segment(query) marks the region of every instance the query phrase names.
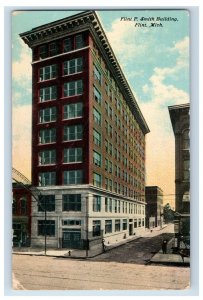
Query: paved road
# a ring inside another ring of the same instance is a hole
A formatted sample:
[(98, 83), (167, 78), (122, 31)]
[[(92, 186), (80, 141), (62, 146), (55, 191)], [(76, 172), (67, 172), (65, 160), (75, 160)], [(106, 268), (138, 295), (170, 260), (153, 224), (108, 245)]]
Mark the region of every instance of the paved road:
[(161, 234), (156, 236), (139, 238), (111, 250), (94, 258), (89, 259), (95, 261), (117, 262), (124, 263), (128, 263), (145, 264), (149, 262), (152, 256), (160, 250), (163, 239), (171, 240), (170, 239), (175, 235), (172, 233), (163, 233)]
[[(183, 289), (188, 288), (190, 277), (190, 269), (183, 267), (144, 265), (151, 256), (153, 251), (159, 250), (161, 241), (163, 237), (156, 233), (144, 238), (136, 240), (127, 244), (96, 257), (92, 259), (72, 259), (22, 255), (13, 255), (13, 270), (15, 278), (18, 283), (16, 288), (30, 290), (161, 290), (159, 289), (170, 290)], [(170, 235), (165, 229), (165, 235)]]

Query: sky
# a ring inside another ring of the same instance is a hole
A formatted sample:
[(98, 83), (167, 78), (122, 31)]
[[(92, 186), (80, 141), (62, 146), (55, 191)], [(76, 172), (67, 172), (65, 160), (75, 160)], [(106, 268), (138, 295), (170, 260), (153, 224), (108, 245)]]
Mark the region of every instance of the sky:
[[(99, 10), (97, 13), (112, 48), (135, 97), (150, 130), (146, 137), (146, 185), (156, 185), (162, 188), (164, 195), (164, 203), (170, 202), (174, 207), (175, 182), (175, 145), (174, 136), (168, 111), (168, 106), (187, 103), (190, 101), (189, 66), (189, 14), (187, 10), (111, 10), (103, 11)], [(13, 156), (13, 166), (27, 177), (31, 179), (31, 52), (29, 48), (20, 38), (18, 34), (30, 30), (34, 27), (72, 15), (81, 11), (34, 11), (13, 11), (12, 16), (12, 118), (13, 136), (12, 140)], [(157, 26), (149, 27), (153, 21)], [(163, 18), (157, 21), (157, 17)]]

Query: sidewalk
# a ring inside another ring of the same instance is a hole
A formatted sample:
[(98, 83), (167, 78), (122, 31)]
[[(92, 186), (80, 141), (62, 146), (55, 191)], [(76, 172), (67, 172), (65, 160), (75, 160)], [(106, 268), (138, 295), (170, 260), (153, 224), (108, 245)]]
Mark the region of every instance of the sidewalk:
[[(98, 253), (98, 251), (90, 250), (69, 249), (47, 249), (46, 252), (46, 256), (58, 257), (75, 258), (81, 259), (82, 258), (91, 258), (101, 254), (103, 253)], [(28, 255), (43, 256), (45, 255), (45, 251), (40, 248), (36, 249), (27, 247), (28, 248), (19, 248), (15, 247), (17, 248), (13, 248), (13, 254), (22, 255)], [(116, 248), (122, 245), (144, 236), (155, 236), (151, 233), (146, 232), (146, 235), (135, 236), (131, 236), (119, 242), (111, 244), (105, 245), (105, 252), (106, 252), (114, 248)]]
[(157, 264), (171, 265), (188, 266), (190, 265), (190, 257), (185, 257), (183, 262), (183, 260), (179, 254), (174, 254), (172, 250), (174, 239), (172, 239), (168, 242), (167, 249), (167, 253), (165, 254), (163, 254), (162, 249), (151, 258), (150, 263)]
[[(88, 250), (68, 249), (47, 249), (46, 256), (58, 257), (65, 258), (73, 258), (80, 259), (91, 258), (101, 254), (93, 250)], [(168, 254), (163, 254), (161, 250), (153, 256), (149, 263), (161, 264), (182, 265), (188, 265), (190, 261), (190, 258), (185, 258), (183, 263), (181, 256), (177, 254), (173, 254), (171, 249), (172, 247), (172, 239), (168, 244)], [(106, 245), (106, 252), (114, 248), (116, 248), (122, 245), (137, 239), (144, 237), (153, 237), (160, 234), (160, 231), (167, 227), (167, 224), (161, 228), (158, 227), (153, 229), (153, 231), (147, 230), (141, 235), (137, 236), (131, 236), (117, 243), (110, 244)], [(41, 249), (25, 248), (13, 248), (13, 254), (22, 255), (28, 255), (43, 256), (45, 255), (45, 251)]]

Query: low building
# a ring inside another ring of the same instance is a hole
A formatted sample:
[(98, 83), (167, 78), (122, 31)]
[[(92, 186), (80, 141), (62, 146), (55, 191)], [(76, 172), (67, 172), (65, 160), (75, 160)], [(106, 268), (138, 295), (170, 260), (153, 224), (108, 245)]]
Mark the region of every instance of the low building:
[(32, 194), (31, 196), (30, 186), (25, 186), (21, 184), (17, 183), (13, 183), (13, 197), (12, 214), (12, 218), (13, 240), (13, 246), (15, 247), (30, 246), (31, 234), (31, 202)]
[(163, 193), (162, 189), (157, 186), (148, 186), (145, 188), (146, 206), (146, 226), (147, 228), (151, 228), (158, 227), (158, 226), (162, 227), (163, 223)]

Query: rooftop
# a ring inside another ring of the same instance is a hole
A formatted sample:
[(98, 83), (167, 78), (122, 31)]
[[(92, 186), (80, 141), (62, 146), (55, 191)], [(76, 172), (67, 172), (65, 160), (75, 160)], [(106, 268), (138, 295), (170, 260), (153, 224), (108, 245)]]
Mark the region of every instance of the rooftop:
[(36, 27), (29, 31), (20, 34), (20, 36), (27, 45), (31, 48), (41, 44), (61, 38), (71, 34), (87, 30), (89, 30), (102, 54), (106, 61), (109, 68), (122, 92), (125, 97), (132, 112), (135, 116), (140, 125), (144, 135), (150, 131), (148, 126), (143, 116), (135, 98), (118, 62), (104, 31), (97, 15), (95, 11), (86, 11), (81, 13), (65, 18), (37, 27)]

